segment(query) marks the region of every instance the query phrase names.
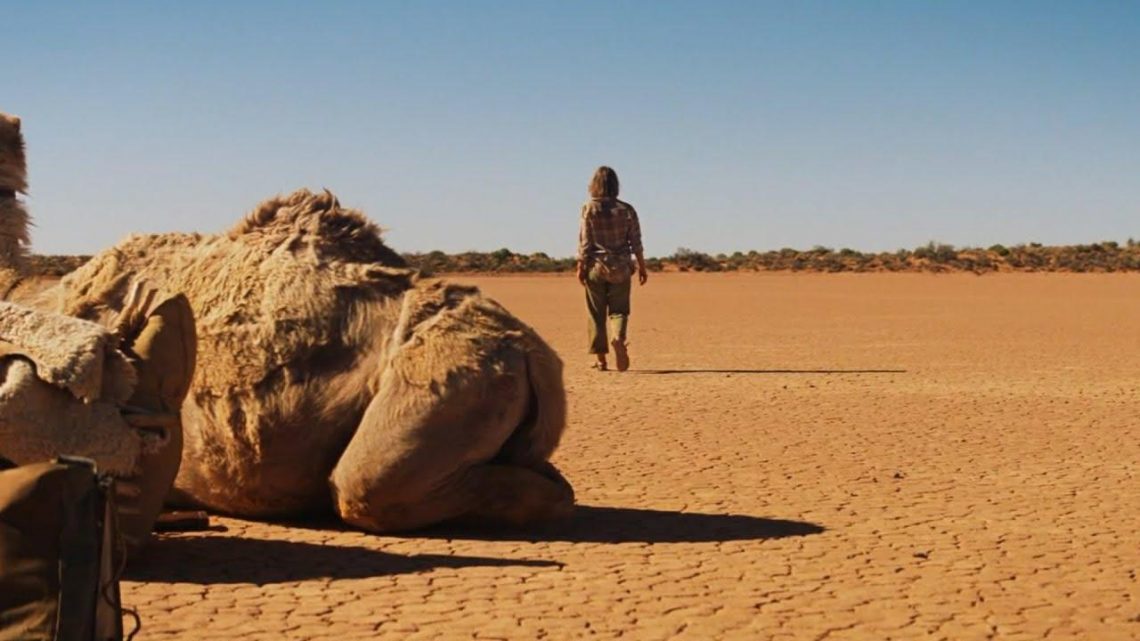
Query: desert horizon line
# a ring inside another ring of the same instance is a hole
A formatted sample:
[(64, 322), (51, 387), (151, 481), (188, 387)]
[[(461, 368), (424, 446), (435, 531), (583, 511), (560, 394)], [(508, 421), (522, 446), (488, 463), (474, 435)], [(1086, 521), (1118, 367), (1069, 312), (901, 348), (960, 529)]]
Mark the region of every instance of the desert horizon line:
[[(703, 254), (708, 256), (729, 258), (733, 256), (788, 252), (807, 253), (854, 253), (868, 255), (895, 254), (901, 252), (920, 252), (925, 250), (984, 251), (995, 251), (1000, 253), (1003, 249), (1027, 248), (1042, 249), (1083, 248), (1140, 248), (1140, 241), (1135, 237), (1129, 237), (1122, 241), (1112, 240), (1100, 240), (1082, 243), (1048, 244), (1035, 241), (1027, 241), (1014, 244), (994, 243), (983, 245), (945, 243), (937, 240), (931, 240), (912, 248), (902, 247), (880, 250), (865, 250), (843, 246), (839, 248), (817, 243), (806, 249), (787, 246), (775, 248), (721, 251), (710, 251), (681, 246), (669, 254), (647, 255), (647, 260), (654, 259), (664, 260), (687, 254)], [(555, 260), (575, 260), (577, 256), (571, 255), (554, 256), (544, 251), (517, 251), (504, 246), (496, 249), (468, 249), (457, 251), (449, 251), (437, 249), (403, 251), (396, 248), (404, 256), (426, 256), (434, 254), (457, 256), (472, 254), (497, 254), (506, 252), (511, 255), (528, 257), (539, 256)]]
[[(934, 241), (912, 249), (877, 252), (864, 252), (848, 248), (835, 249), (819, 245), (807, 250), (784, 248), (776, 250), (754, 250), (712, 254), (683, 247), (668, 255), (648, 257), (645, 264), (650, 271), (713, 272), (752, 271), (857, 272), (967, 272), (982, 273), (1020, 271), (1067, 272), (1140, 272), (1140, 242), (1129, 237), (1124, 243), (1109, 241), (1071, 245), (1046, 245), (1035, 242), (1008, 246), (996, 244), (985, 247), (959, 247)], [(409, 266), (427, 275), (449, 273), (566, 273), (576, 269), (577, 257), (552, 257), (543, 252), (519, 253), (504, 247), (490, 252), (471, 250), (454, 254), (438, 250), (398, 253)], [(87, 255), (51, 255), (31, 254), (28, 268), (32, 273), (48, 276), (61, 276), (77, 268), (92, 257)]]
[[(837, 248), (817, 243), (806, 249), (786, 246), (775, 249), (752, 249), (714, 252), (680, 246), (669, 254), (646, 256), (647, 260), (672, 260), (682, 256), (705, 255), (713, 258), (724, 259), (741, 256), (788, 253), (811, 254), (815, 253), (860, 254), (870, 256), (893, 254), (905, 252), (922, 254), (928, 252), (940, 253), (950, 251), (962, 252), (985, 251), (1001, 254), (1005, 250), (1013, 250), (1022, 248), (1047, 250), (1066, 249), (1097, 251), (1101, 249), (1140, 249), (1140, 240), (1130, 236), (1123, 241), (1102, 240), (1086, 243), (1046, 244), (1034, 241), (1020, 242), (1016, 244), (960, 245), (933, 240), (912, 248), (901, 247), (891, 250), (862, 250), (845, 246)], [(424, 257), (435, 255), (454, 256), (474, 255), (530, 257), (539, 257), (555, 261), (576, 260), (574, 255), (553, 256), (543, 251), (518, 251), (505, 247), (491, 250), (481, 249), (468, 249), (457, 251), (448, 251), (437, 249), (404, 251), (391, 247), (403, 256)], [(29, 255), (45, 258), (89, 258), (97, 253), (52, 253), (33, 251)]]

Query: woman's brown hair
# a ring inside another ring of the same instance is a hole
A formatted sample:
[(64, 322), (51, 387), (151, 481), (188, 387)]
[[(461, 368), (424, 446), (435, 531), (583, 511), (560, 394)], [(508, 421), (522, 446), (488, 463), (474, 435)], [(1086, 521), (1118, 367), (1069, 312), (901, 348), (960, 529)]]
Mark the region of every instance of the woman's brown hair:
[(619, 193), (619, 181), (616, 172), (611, 168), (607, 166), (600, 166), (594, 173), (589, 185), (588, 191), (591, 197), (596, 198), (616, 198)]

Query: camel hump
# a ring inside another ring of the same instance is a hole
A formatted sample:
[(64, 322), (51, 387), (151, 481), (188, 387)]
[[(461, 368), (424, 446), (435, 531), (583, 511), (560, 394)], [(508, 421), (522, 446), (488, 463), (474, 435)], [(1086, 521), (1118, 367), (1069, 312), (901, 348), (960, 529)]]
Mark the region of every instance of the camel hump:
[(313, 247), (323, 254), (327, 253), (346, 262), (366, 262), (401, 267), (406, 266), (405, 260), (383, 243), (381, 228), (356, 209), (343, 208), (334, 194), (327, 190), (316, 193), (303, 188), (290, 194), (271, 198), (262, 202), (228, 232), (227, 237), (238, 242), (266, 243), (276, 246), (284, 245), (294, 252), (302, 247)]

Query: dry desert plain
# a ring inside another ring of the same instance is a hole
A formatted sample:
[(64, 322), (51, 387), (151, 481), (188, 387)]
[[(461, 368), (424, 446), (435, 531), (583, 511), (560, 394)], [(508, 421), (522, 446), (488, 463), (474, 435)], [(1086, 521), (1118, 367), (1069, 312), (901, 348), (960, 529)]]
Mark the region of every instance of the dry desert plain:
[(137, 608), (144, 624), (139, 639), (1078, 639), (1140, 639), (1140, 276), (1056, 274), (953, 275), (895, 274), (652, 274), (648, 286), (635, 289), (631, 331), (633, 370), (622, 374), (587, 369), (583, 294), (571, 276), (466, 277), (538, 329), (565, 358), (571, 423), (555, 460), (576, 486), (581, 507), (574, 521), (534, 533), (442, 529), (403, 536), (374, 536), (342, 529), (333, 523), (266, 524), (214, 517), (217, 532), (164, 535), (123, 585), (124, 602)]

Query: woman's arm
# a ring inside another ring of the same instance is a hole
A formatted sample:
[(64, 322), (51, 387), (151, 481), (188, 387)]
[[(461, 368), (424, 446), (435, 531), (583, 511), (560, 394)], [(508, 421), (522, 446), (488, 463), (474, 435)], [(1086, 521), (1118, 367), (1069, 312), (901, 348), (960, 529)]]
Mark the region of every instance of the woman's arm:
[(585, 205), (581, 211), (580, 219), (579, 240), (578, 247), (576, 271), (579, 282), (584, 285), (586, 284), (586, 260), (587, 252), (593, 241), (591, 228), (587, 223), (587, 213)]
[(639, 284), (644, 285), (648, 277), (644, 255), (641, 234), (639, 219), (636, 210), (630, 205), (630, 225), (627, 236), (631, 252), (635, 255), (637, 263)]

